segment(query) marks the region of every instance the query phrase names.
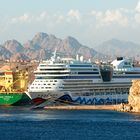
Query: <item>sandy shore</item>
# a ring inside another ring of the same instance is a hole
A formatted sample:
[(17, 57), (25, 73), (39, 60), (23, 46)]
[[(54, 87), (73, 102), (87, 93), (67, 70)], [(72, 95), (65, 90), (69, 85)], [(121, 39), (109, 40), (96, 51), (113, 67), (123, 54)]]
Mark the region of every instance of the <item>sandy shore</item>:
[(60, 109), (71, 110), (116, 110), (117, 106), (118, 105), (69, 105), (67, 106), (47, 106), (43, 108), (48, 109), (57, 109), (62, 110)]

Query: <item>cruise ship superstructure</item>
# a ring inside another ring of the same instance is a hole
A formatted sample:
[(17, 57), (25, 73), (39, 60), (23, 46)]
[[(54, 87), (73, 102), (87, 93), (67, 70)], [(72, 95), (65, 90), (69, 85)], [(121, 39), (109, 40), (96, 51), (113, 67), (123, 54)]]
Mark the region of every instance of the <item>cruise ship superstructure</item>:
[[(128, 62), (127, 62), (122, 58), (117, 59), (112, 63), (114, 70), (107, 66), (99, 66), (89, 61), (84, 61), (82, 57), (77, 56), (77, 60), (70, 58), (56, 58), (55, 52), (54, 55), (50, 60), (41, 62), (34, 73), (35, 74), (35, 78), (33, 82), (29, 87), (27, 94), (33, 101), (36, 104), (40, 104), (44, 102), (50, 102), (48, 101), (57, 102), (61, 102), (73, 104), (81, 104), (96, 105), (109, 104), (126, 103), (128, 100), (128, 95), (131, 84), (132, 79), (140, 78), (140, 71), (136, 70), (135, 72), (131, 72), (132, 70), (132, 65)], [(131, 66), (131, 71), (130, 69)]]

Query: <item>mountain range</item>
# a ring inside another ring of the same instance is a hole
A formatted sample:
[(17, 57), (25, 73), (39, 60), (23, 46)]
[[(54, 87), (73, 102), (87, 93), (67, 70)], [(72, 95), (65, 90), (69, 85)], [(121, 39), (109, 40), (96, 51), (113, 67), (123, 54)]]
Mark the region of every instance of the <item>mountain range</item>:
[(113, 39), (109, 40), (100, 44), (100, 45), (94, 47), (95, 50), (99, 52), (101, 52), (105, 55), (108, 55), (113, 57), (120, 56), (131, 57), (140, 58), (140, 44), (137, 44), (133, 42), (129, 41), (123, 41), (116, 39)]
[(139, 57), (140, 51), (140, 45), (132, 42), (127, 42), (114, 39), (104, 42), (101, 44), (97, 46), (92, 46), (92, 48), (87, 46), (83, 45), (79, 42), (73, 37), (70, 36), (64, 39), (57, 38), (56, 36), (45, 33), (40, 32), (40, 33), (35, 34), (35, 36), (30, 40), (22, 44), (16, 40), (9, 40), (4, 43), (5, 44), (0, 45), (0, 59), (21, 60), (42, 60), (49, 59), (54, 51), (55, 50), (57, 50), (57, 54), (61, 57), (74, 57), (78, 54), (84, 56), (84, 58), (89, 59), (103, 59), (111, 57), (120, 56), (128, 56), (135, 57), (135, 56)]

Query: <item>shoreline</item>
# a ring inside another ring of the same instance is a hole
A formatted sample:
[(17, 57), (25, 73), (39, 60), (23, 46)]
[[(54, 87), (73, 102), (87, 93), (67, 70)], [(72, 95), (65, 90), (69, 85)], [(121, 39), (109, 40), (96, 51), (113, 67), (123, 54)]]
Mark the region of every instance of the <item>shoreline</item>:
[(65, 110), (116, 110), (116, 109), (118, 105), (68, 105), (66, 106), (47, 106), (43, 108), (46, 109), (50, 109)]

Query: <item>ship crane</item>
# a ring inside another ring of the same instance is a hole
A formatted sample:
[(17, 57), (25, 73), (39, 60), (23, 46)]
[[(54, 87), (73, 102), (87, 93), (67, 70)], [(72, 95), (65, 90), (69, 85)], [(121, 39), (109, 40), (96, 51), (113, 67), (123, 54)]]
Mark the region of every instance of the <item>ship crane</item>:
[[(28, 86), (26, 86), (26, 82), (27, 78), (26, 73), (24, 74), (17, 73), (21, 75), (17, 76), (17, 79), (13, 81), (14, 80), (10, 81), (10, 79), (8, 82), (4, 81), (0, 83), (0, 91), (3, 92), (7, 92), (20, 91), (20, 92), (26, 90), (24, 89)], [(23, 83), (20, 83), (20, 85), (16, 87), (15, 85), (14, 87), (15, 84), (22, 81), (23, 79)]]

